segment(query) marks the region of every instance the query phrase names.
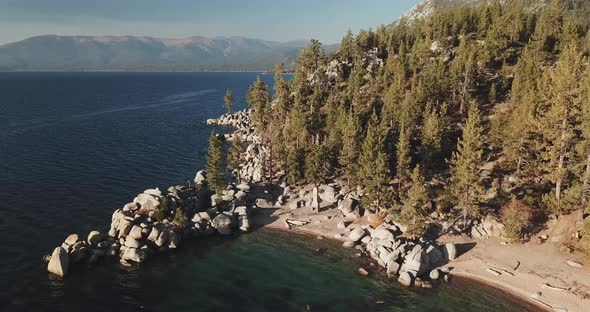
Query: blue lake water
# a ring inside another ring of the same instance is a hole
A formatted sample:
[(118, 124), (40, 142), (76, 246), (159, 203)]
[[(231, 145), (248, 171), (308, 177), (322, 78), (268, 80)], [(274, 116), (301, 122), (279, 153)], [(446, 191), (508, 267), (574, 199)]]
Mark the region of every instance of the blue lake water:
[[(245, 94), (257, 73), (0, 73), (0, 264), (0, 311), (305, 311), (309, 306), (314, 311), (534, 311), (533, 307), (507, 296), (498, 290), (458, 279), (429, 291), (403, 289), (377, 273), (368, 278), (353, 274), (359, 265), (368, 265), (330, 242), (300, 237), (293, 239), (293, 234), (264, 230), (232, 239), (192, 240), (176, 252), (152, 258), (143, 266), (124, 269), (115, 264), (103, 263), (90, 269), (77, 268), (64, 280), (54, 279), (47, 274), (41, 259), (71, 233), (86, 235), (91, 229), (108, 230), (111, 213), (146, 188), (158, 187), (165, 188), (193, 178), (196, 171), (204, 167), (207, 139), (213, 128), (206, 126), (204, 120), (224, 113), (223, 96), (227, 88), (233, 89), (237, 109), (246, 107)], [(262, 75), (265, 81), (271, 84), (272, 76)]]

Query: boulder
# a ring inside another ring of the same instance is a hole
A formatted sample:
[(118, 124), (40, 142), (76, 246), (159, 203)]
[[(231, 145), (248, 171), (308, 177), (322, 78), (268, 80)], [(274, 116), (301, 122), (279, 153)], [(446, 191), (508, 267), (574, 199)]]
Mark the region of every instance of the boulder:
[(239, 206), (234, 209), (234, 213), (238, 214), (239, 215), (244, 216), (248, 214), (247, 207), (245, 206)]
[(130, 202), (132, 203), (127, 203), (123, 208), (124, 211), (130, 211), (132, 212), (138, 210), (139, 208), (138, 204), (134, 202)]
[(399, 276), (398, 281), (401, 285), (408, 287), (412, 285), (412, 283), (413, 279), (411, 274), (407, 272), (401, 272)]
[(346, 226), (344, 222), (343, 221), (339, 221), (341, 222), (338, 222), (337, 227), (337, 229), (341, 229), (342, 230), (346, 228)]
[(203, 170), (199, 171), (198, 171), (194, 179), (194, 181), (197, 185), (201, 185), (205, 184), (207, 180), (206, 177), (206, 172)]
[(160, 200), (153, 196), (148, 194), (142, 193), (137, 196), (134, 200), (135, 203), (139, 204), (141, 208), (150, 211), (157, 210), (160, 204)]
[(399, 272), (400, 268), (400, 264), (396, 262), (392, 259), (390, 259), (390, 261), (386, 264), (387, 270), (387, 274), (392, 275), (397, 275)]
[(364, 230), (360, 228), (355, 228), (357, 229), (352, 230), (350, 234), (349, 235), (349, 239), (354, 242), (358, 242), (359, 241), (365, 236), (365, 232)]
[(262, 208), (273, 208), (274, 206), (274, 204), (270, 201), (266, 199), (262, 198), (257, 198), (255, 202), (256, 206)]
[(457, 255), (457, 251), (456, 246), (452, 243), (446, 243), (444, 247), (444, 256), (447, 260), (451, 261), (455, 260)]
[(127, 236), (127, 237), (124, 242), (124, 246), (132, 248), (138, 248), (140, 247), (140, 243), (137, 240), (130, 236)]
[(141, 239), (142, 237), (142, 229), (140, 226), (136, 225), (134, 225), (131, 229), (128, 236), (133, 238), (137, 240)]
[(354, 247), (354, 242), (352, 241), (348, 241), (350, 240), (343, 242), (342, 246), (346, 248), (350, 248)]
[(162, 196), (162, 192), (158, 189), (160, 188), (156, 188), (154, 189), (148, 189), (143, 192), (145, 194), (151, 195), (157, 197), (158, 197)]
[(164, 230), (163, 229), (158, 237), (158, 238), (155, 243), (158, 247), (162, 247), (163, 246), (167, 243), (168, 237), (168, 232)]
[(239, 191), (246, 192), (250, 191), (250, 187), (249, 185), (245, 183), (240, 183), (242, 184), (238, 184), (236, 187)]
[(127, 236), (130, 232), (133, 225), (130, 220), (124, 219), (120, 219), (116, 228), (116, 232), (118, 233), (118, 237), (120, 237)]
[(395, 241), (395, 236), (392, 232), (385, 228), (381, 226), (371, 232), (371, 237), (378, 238), (382, 240), (391, 241), (391, 242)]
[(70, 246), (72, 246), (81, 240), (80, 239), (78, 235), (79, 234), (72, 234), (68, 236), (64, 242), (66, 244)]
[(104, 241), (107, 237), (108, 236), (97, 231), (91, 231), (88, 236), (87, 241), (91, 246), (97, 246), (100, 242)]
[(51, 258), (48, 264), (48, 272), (49, 272), (58, 276), (63, 277), (67, 274), (69, 267), (69, 257), (67, 252), (63, 247), (58, 247), (54, 249)]
[(244, 232), (248, 232), (250, 229), (250, 223), (249, 219), (247, 215), (239, 215), (238, 218), (238, 226), (240, 230)]
[(413, 276), (420, 276), (429, 270), (430, 265), (430, 261), (428, 256), (425, 251), (420, 245), (416, 245), (409, 254), (405, 256), (404, 262), (401, 268), (401, 272), (409, 272), (413, 273)]
[(434, 281), (434, 280), (438, 280), (440, 277), (440, 271), (437, 269), (435, 269), (431, 271), (429, 275), (430, 279)]
[(231, 234), (232, 220), (230, 217), (224, 214), (219, 214), (219, 215), (215, 217), (211, 223), (211, 224), (219, 233), (223, 235), (227, 235)]
[(330, 203), (334, 203), (337, 201), (336, 198), (337, 193), (334, 187), (329, 185), (322, 185), (321, 187), (321, 191), (319, 195), (322, 200)]
[(156, 242), (160, 234), (160, 232), (159, 228), (154, 226), (151, 231), (147, 238), (150, 241), (154, 243)]
[(137, 263), (141, 263), (145, 261), (147, 257), (147, 255), (145, 251), (141, 249), (128, 247), (130, 248), (125, 248), (125, 249), (121, 257), (122, 260), (128, 261), (132, 261)]
[(430, 263), (432, 264), (436, 264), (441, 262), (444, 258), (444, 254), (436, 246), (432, 245), (430, 245), (426, 250), (426, 252), (428, 255), (430, 259)]
[(356, 204), (357, 204), (355, 200), (350, 198), (348, 198), (343, 200), (339, 201), (338, 206), (338, 208), (346, 217), (353, 218), (357, 216), (355, 213), (356, 208)]

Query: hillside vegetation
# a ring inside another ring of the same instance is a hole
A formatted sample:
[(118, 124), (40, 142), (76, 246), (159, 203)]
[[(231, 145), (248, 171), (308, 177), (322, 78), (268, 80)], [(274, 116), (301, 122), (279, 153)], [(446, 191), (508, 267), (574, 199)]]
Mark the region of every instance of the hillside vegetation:
[[(247, 101), (255, 110), (253, 119), (271, 150), (267, 173), (281, 172), (288, 183), (295, 184), (305, 180), (317, 184), (339, 177), (349, 180), (350, 188), (362, 187), (365, 194), (363, 207), (375, 211), (386, 211), (419, 235), (428, 230), (428, 220), (434, 216), (456, 222), (459, 228), (468, 229), (474, 221), (487, 214), (502, 215), (513, 239), (526, 238), (550, 216), (588, 210), (590, 195), (590, 68), (587, 63), (590, 40), (587, 25), (557, 0), (552, 0), (535, 10), (525, 1), (498, 1), (434, 11), (428, 17), (362, 31), (355, 36), (349, 32), (342, 40), (340, 50), (326, 56), (319, 42), (313, 41), (298, 56), (293, 81), (284, 81), (281, 66), (277, 66), (273, 97), (269, 96), (268, 87), (259, 78), (250, 88)], [(583, 2), (570, 1), (573, 6)]]

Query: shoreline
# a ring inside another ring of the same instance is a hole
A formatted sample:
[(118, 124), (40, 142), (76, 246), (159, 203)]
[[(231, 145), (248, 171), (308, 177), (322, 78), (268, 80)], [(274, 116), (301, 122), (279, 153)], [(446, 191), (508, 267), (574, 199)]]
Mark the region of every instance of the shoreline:
[[(529, 297), (517, 289), (512, 288), (507, 284), (497, 282), (479, 275), (471, 274), (459, 271), (450, 271), (452, 276), (466, 280), (471, 283), (475, 283), (490, 287), (505, 293), (507, 296), (511, 296), (516, 300), (521, 300), (546, 312), (556, 311), (552, 307), (544, 303)], [(300, 229), (302, 228), (286, 229), (276, 224), (272, 224), (270, 225), (261, 227), (261, 229), (267, 229), (273, 231), (280, 231), (284, 233), (294, 233), (294, 234), (307, 236), (311, 239), (316, 238), (320, 235), (324, 239), (340, 243), (344, 240), (331, 237), (327, 237), (321, 234), (322, 233), (313, 229)], [(380, 268), (380, 274), (382, 274), (384, 269)], [(372, 259), (365, 257), (369, 261), (374, 262)]]
[[(552, 290), (541, 288), (539, 280), (543, 280), (529, 270), (524, 263), (518, 272), (518, 276), (501, 279), (497, 279), (485, 270), (489, 267), (502, 267), (506, 265), (492, 259), (487, 263), (480, 260), (479, 255), (496, 250), (489, 242), (481, 242), (481, 240), (468, 240), (474, 241), (480, 246), (475, 250), (460, 253), (456, 260), (448, 262), (444, 267), (450, 268), (450, 275), (466, 279), (473, 282), (481, 283), (503, 292), (517, 300), (519, 300), (536, 307), (541, 311), (580, 312), (585, 312), (585, 306), (590, 306), (590, 300), (582, 299), (570, 292), (550, 291)], [(273, 210), (271, 216), (278, 215), (273, 222), (267, 222), (269, 216), (264, 213), (253, 213), (253, 221), (256, 226), (260, 223), (265, 224), (260, 227), (291, 233), (330, 240), (340, 243), (345, 242), (346, 238), (338, 238), (334, 236), (337, 231), (326, 230), (324, 226), (313, 222), (309, 224), (287, 229), (284, 222), (290, 211), (288, 207), (282, 206)], [(518, 251), (529, 248), (526, 246), (510, 246), (515, 249), (508, 253), (509, 260), (523, 257)], [(467, 241), (461, 237), (445, 237), (442, 241), (459, 243)], [(551, 253), (549, 263), (564, 262), (563, 257), (557, 257)], [(350, 219), (334, 217), (329, 221), (324, 221), (332, 223)], [(542, 292), (541, 298), (535, 299), (530, 296), (538, 291)], [(367, 224), (363, 217), (356, 220), (357, 224)], [(506, 248), (498, 242), (492, 239), (493, 243), (497, 243), (497, 248)], [(521, 279), (521, 283), (513, 283), (515, 278)], [(573, 270), (565, 265), (562, 270)], [(374, 263), (376, 261), (368, 257), (362, 256)], [(586, 269), (581, 272), (590, 276)], [(568, 272), (559, 271), (564, 275), (568, 275)], [(386, 270), (376, 265), (380, 271)], [(584, 277), (576, 280), (585, 281)], [(313, 216), (309, 215), (313, 220)]]
[[(114, 212), (108, 235), (92, 230), (86, 240), (76, 234), (69, 235), (62, 245), (56, 248), (51, 256), (46, 256), (49, 272), (63, 277), (67, 272), (70, 260), (75, 263), (84, 260), (91, 264), (104, 256), (119, 257), (121, 265), (128, 266), (145, 261), (148, 257), (177, 247), (184, 238), (214, 235), (230, 235), (236, 232), (248, 232), (254, 228), (264, 228), (300, 234), (341, 243), (343, 247), (353, 250), (389, 276), (398, 276), (397, 282), (405, 286), (432, 288), (435, 281), (442, 280), (447, 281), (450, 274), (481, 282), (544, 311), (583, 312), (590, 304), (590, 285), (583, 285), (584, 281), (590, 282), (590, 273), (587, 268), (573, 268), (565, 264), (566, 259), (547, 248), (556, 247), (548, 244), (540, 246), (508, 245), (496, 238), (476, 240), (457, 235), (440, 237), (435, 240), (407, 238), (403, 234), (406, 228), (391, 219), (361, 211), (359, 192), (343, 192), (338, 183), (316, 187), (308, 185), (290, 187), (285, 184), (263, 183), (260, 155), (267, 152), (251, 124), (250, 109), (208, 120), (206, 124), (233, 127), (236, 131), (223, 135), (226, 140), (237, 138), (249, 144), (243, 155), (242, 164), (234, 172), (246, 181), (236, 185), (231, 183), (220, 195), (214, 195), (208, 190), (206, 172), (198, 171), (193, 184), (172, 186), (165, 191), (147, 189), (132, 201)], [(520, 271), (509, 271), (517, 258)], [(542, 295), (532, 296), (540, 291), (540, 285), (546, 285)], [(499, 279), (491, 279), (492, 273)]]

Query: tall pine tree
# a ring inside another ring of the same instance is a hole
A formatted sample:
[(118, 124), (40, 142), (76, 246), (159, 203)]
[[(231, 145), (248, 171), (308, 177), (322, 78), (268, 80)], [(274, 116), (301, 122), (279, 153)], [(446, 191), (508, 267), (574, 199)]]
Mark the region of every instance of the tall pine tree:
[(481, 120), (480, 111), (476, 102), (471, 100), (469, 107), (467, 119), (464, 126), (462, 136), (458, 143), (457, 150), (453, 155), (451, 162), (451, 190), (457, 200), (458, 206), (463, 209), (464, 225), (465, 227), (467, 217), (478, 217), (480, 213), (479, 205), (481, 197), (483, 193), (483, 188), (480, 179), (479, 167), (482, 161), (483, 143)]

